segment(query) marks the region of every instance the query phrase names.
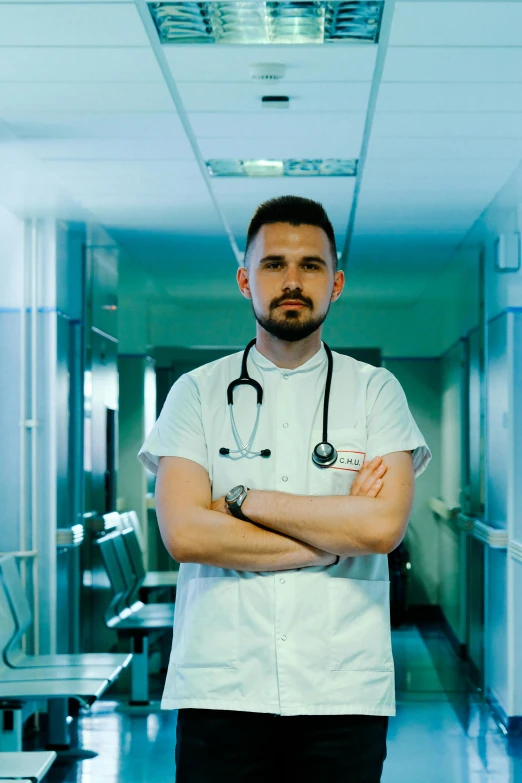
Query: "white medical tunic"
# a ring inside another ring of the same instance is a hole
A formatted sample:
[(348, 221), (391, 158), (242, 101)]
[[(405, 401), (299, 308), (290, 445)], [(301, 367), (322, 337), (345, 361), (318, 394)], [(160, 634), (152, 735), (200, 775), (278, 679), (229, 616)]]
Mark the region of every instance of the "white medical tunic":
[[(181, 563), (175, 608), (173, 644), (161, 707), (223, 709), (287, 715), (308, 714), (344, 714), (395, 715), (394, 674), (389, 623), (389, 580), (386, 554), (343, 558), (338, 564), (273, 572), (245, 572), (194, 563)], [(307, 495), (347, 495), (364, 460), (400, 450), (412, 450), (416, 477), (425, 469), (432, 456), (410, 412), (403, 389), (391, 372), (334, 352), (327, 438), (340, 454), (335, 465), (327, 469), (315, 467), (311, 457), (314, 446), (322, 440), (323, 399), (327, 369), (327, 354), (322, 346), (314, 356), (295, 370), (279, 368), (252, 347), (248, 360), (248, 373), (264, 387), (264, 397), (252, 450), (271, 449), (270, 458), (220, 455), (219, 448), (237, 449), (225, 395), (230, 382), (240, 376), (242, 351), (184, 374), (171, 389), (160, 416), (138, 455), (145, 466), (156, 473), (159, 456), (177, 456), (197, 462), (208, 471), (214, 500), (240, 483), (252, 489)], [(234, 393), (234, 412), (239, 435), (245, 444), (249, 440), (256, 418), (256, 393), (251, 387), (239, 386)]]

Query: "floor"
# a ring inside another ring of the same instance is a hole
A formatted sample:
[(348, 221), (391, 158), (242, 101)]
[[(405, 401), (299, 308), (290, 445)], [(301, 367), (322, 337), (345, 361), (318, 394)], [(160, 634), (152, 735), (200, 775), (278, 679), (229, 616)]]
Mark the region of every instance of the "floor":
[[(390, 721), (388, 754), (381, 783), (522, 783), (522, 735), (506, 737), (477, 692), (469, 684), (465, 664), (456, 657), (445, 637), (438, 628), (423, 628), (422, 632), (411, 626), (394, 631), (393, 638), (397, 678), (397, 717)], [(74, 721), (72, 731), (80, 746), (99, 752), (97, 758), (79, 763), (57, 763), (46, 778), (47, 783), (173, 783), (175, 774), (174, 759), (176, 712), (156, 712), (146, 715), (137, 715), (119, 710), (115, 702), (101, 701), (87, 714)]]

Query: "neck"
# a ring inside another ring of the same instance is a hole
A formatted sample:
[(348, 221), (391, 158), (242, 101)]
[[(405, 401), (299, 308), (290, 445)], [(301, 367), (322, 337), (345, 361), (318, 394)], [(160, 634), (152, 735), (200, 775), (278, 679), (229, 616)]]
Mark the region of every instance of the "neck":
[(291, 342), (281, 340), (268, 333), (264, 328), (257, 324), (256, 337), (256, 348), (263, 356), (271, 361), (278, 367), (288, 369), (295, 369), (302, 365), (315, 355), (321, 349), (321, 328), (302, 340)]

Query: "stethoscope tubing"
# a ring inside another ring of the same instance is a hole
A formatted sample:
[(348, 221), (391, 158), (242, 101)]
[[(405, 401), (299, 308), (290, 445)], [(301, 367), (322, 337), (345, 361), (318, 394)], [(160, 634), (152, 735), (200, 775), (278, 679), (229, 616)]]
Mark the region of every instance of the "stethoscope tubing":
[[(220, 454), (225, 455), (241, 454), (243, 456), (256, 456), (269, 457), (272, 452), (268, 449), (264, 449), (258, 452), (251, 451), (259, 421), (261, 407), (263, 400), (263, 389), (260, 383), (250, 377), (247, 368), (247, 361), (250, 351), (257, 341), (255, 337), (245, 348), (242, 359), (240, 377), (230, 382), (227, 388), (227, 404), (229, 408), (232, 429), (236, 442), (239, 447), (236, 451), (224, 447), (220, 448)], [(234, 390), (241, 385), (251, 386), (256, 392), (257, 400), (257, 412), (255, 424), (250, 437), (246, 445), (242, 442), (235, 420), (233, 409), (234, 402), (233, 398)], [(337, 453), (335, 449), (328, 441), (328, 426), (329, 404), (333, 371), (333, 357), (330, 348), (323, 342), (324, 349), (327, 355), (328, 364), (323, 403), (323, 417), (322, 440), (314, 449), (312, 455), (313, 462), (319, 467), (330, 467), (337, 459)]]

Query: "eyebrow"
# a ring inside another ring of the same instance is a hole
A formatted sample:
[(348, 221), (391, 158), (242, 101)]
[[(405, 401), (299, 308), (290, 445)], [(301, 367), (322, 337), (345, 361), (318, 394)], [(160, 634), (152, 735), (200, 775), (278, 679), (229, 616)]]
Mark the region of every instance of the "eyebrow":
[[(285, 256), (279, 255), (267, 255), (261, 259), (260, 263), (264, 263), (276, 261), (286, 261)], [(322, 257), (313, 255), (315, 256), (306, 256), (301, 259), (302, 262), (315, 262), (327, 266), (326, 261)]]

